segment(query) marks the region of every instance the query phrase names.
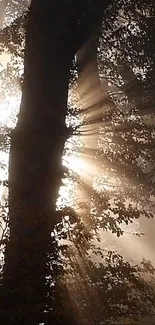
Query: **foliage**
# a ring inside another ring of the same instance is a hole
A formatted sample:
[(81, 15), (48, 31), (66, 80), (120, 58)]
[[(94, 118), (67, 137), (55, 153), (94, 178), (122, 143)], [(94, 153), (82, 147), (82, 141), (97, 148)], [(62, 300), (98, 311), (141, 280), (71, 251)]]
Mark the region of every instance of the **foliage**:
[[(68, 176), (74, 178), (75, 182), (91, 196), (91, 208), (84, 199), (76, 203), (82, 212), (78, 213), (72, 207), (66, 207), (56, 212), (56, 220), (60, 221), (55, 226), (49, 249), (49, 259), (47, 265), (47, 308), (42, 321), (48, 324), (54, 322), (58, 324), (62, 316), (64, 322), (78, 324), (100, 324), (118, 323), (123, 319), (132, 322), (154, 313), (154, 281), (151, 277), (154, 273), (154, 269), (149, 262), (142, 261), (140, 266), (124, 261), (122, 256), (114, 252), (103, 249), (96, 248), (93, 243), (93, 238), (98, 235), (98, 231), (101, 227), (106, 231), (110, 231), (120, 237), (124, 232), (124, 225), (128, 225), (140, 217), (153, 218), (155, 206), (154, 177), (155, 162), (154, 149), (155, 128), (154, 117), (154, 80), (155, 46), (154, 41), (155, 7), (152, 1), (141, 1), (123, 1), (113, 2), (106, 14), (106, 18), (103, 22), (98, 51), (98, 60), (101, 82), (107, 85), (107, 89), (103, 106), (103, 113), (99, 128), (97, 119), (91, 120), (92, 125), (99, 129), (98, 149), (77, 145), (75, 149), (81, 154), (86, 153), (97, 160), (100, 172), (94, 180), (93, 189), (75, 173), (65, 171)], [(8, 86), (10, 93), (14, 89), (19, 90), (19, 80), (22, 84), (22, 74), (18, 67), (23, 58), (26, 17), (27, 13), (14, 20), (12, 24), (4, 28), (0, 33), (0, 39), (3, 51), (7, 49), (11, 56), (11, 65), (1, 72), (1, 77)], [(71, 86), (77, 90), (77, 67), (74, 61), (71, 76)], [(8, 130), (4, 129), (0, 138), (2, 150), (8, 148)], [(73, 133), (78, 134), (84, 139), (81, 124)], [(96, 254), (101, 262), (95, 264), (91, 258), (92, 254)], [(81, 112), (73, 107), (71, 113), (81, 117)], [(90, 122), (85, 111), (85, 127)], [(3, 249), (5, 244), (4, 231), (1, 242)], [(146, 274), (149, 279), (145, 280)]]

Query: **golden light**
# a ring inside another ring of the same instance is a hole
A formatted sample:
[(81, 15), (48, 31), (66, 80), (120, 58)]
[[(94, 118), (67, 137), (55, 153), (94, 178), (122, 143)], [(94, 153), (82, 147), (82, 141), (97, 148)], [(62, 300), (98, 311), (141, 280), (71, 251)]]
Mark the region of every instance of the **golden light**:
[(20, 96), (16, 95), (18, 96), (13, 96), (9, 98), (7, 98), (7, 100), (0, 105), (0, 123), (9, 127), (13, 127), (15, 125), (17, 117), (16, 116), (19, 108), (20, 102)]
[[(86, 76), (88, 80), (90, 75), (84, 76), (81, 92), (84, 99), (80, 98), (79, 103), (82, 102), (82, 109), (84, 106), (86, 118), (87, 118), (89, 122), (79, 128), (79, 136), (72, 136), (67, 142), (65, 148), (64, 155), (62, 159), (62, 165), (68, 168), (71, 176), (75, 174), (82, 179), (85, 186), (85, 188), (77, 188), (75, 183), (72, 177), (62, 179), (62, 185), (59, 190), (58, 197), (56, 205), (58, 210), (68, 205), (76, 209), (76, 201), (80, 200), (85, 202), (89, 199), (91, 200), (91, 190), (93, 187), (99, 191), (110, 191), (120, 186), (119, 182), (105, 171), (101, 165), (98, 158), (94, 156), (97, 149), (100, 129), (105, 127), (106, 125), (102, 118), (102, 113), (106, 116), (107, 107), (103, 107), (103, 97), (101, 93), (96, 92), (95, 88), (90, 90), (89, 87), (93, 83), (91, 79), (86, 85)], [(153, 253), (141, 239), (133, 236), (125, 234), (123, 237), (118, 239), (114, 234), (100, 232), (101, 241), (99, 245), (103, 248), (109, 248), (112, 246), (122, 253), (128, 258), (138, 260), (145, 256), (149, 256), (153, 260)], [(0, 103), (0, 124), (12, 127), (16, 124), (16, 117), (20, 103), (21, 98), (21, 94), (16, 94), (18, 95), (9, 97), (4, 103)], [(0, 151), (0, 161), (3, 161), (6, 166), (6, 169), (0, 169), (0, 180), (4, 180), (7, 176), (8, 155)], [(84, 268), (84, 264), (77, 253), (76, 260), (71, 261), (74, 265), (79, 267), (81, 277), (86, 277), (88, 271)], [(77, 117), (70, 117), (69, 124), (75, 126), (81, 123), (83, 113), (81, 111)], [(80, 297), (80, 285), (73, 293), (69, 281), (68, 286), (70, 294), (76, 296), (77, 292)], [(0, 186), (0, 201), (2, 201), (7, 193), (6, 189)], [(10, 58), (3, 57), (3, 65), (6, 65), (6, 61)], [(96, 104), (97, 99), (102, 101)], [(78, 150), (79, 145), (83, 150)], [(80, 211), (79, 215), (82, 215), (82, 211)], [(79, 274), (79, 270), (74, 274)], [(87, 214), (89, 219), (89, 210)], [(137, 249), (133, 250), (136, 245)], [(85, 225), (89, 225), (87, 221)]]
[(68, 158), (67, 164), (66, 164), (68, 168), (73, 170), (74, 171), (80, 173), (80, 171), (86, 170), (87, 167), (85, 161), (83, 160), (78, 157), (75, 157), (74, 155), (69, 157)]
[(71, 206), (73, 205), (74, 197), (74, 183), (71, 179), (65, 178), (61, 180), (63, 184), (62, 184), (59, 190), (57, 202), (56, 205), (58, 210), (59, 209), (64, 208), (66, 206)]

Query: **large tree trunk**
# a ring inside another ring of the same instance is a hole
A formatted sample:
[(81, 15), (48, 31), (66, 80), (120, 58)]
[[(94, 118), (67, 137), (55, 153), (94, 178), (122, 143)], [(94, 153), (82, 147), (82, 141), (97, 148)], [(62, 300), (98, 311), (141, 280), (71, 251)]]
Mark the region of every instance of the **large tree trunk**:
[[(45, 5), (42, 7), (41, 1), (34, 2), (30, 12), (27, 30), (27, 34), (25, 56), (25, 73), (21, 106), (17, 125), (13, 132), (11, 145), (9, 175), (9, 203), (10, 225), (10, 240), (6, 252), (4, 273), (2, 290), (1, 313), (1, 324), (32, 324), (34, 325), (39, 323), (40, 315), (44, 308), (45, 277), (46, 271), (46, 259), (51, 231), (56, 222), (55, 217), (55, 207), (58, 190), (62, 174), (61, 167), (61, 161), (63, 152), (64, 144), (67, 138), (67, 130), (65, 124), (70, 67), (71, 67), (73, 54), (65, 37), (61, 38), (59, 34), (52, 27), (51, 20), (55, 16), (49, 13), (49, 7)], [(55, 5), (55, 14), (57, 14), (58, 9)]]

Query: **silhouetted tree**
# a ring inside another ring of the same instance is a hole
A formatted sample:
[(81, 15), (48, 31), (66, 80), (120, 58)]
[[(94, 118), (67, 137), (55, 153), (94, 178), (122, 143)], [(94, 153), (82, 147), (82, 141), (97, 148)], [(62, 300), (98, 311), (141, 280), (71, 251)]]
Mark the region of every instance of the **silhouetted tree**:
[[(22, 55), (23, 43), (22, 39), (26, 22), (27, 28), (25, 55), (25, 67), (22, 100), (17, 124), (12, 133), (9, 175), (9, 215), (10, 237), (6, 246), (5, 261), (1, 291), (1, 323), (6, 324), (18, 324), (25, 323), (36, 324), (40, 322), (48, 324), (77, 324), (118, 323), (123, 320), (129, 323), (154, 311), (154, 291), (149, 281), (143, 281), (146, 270), (150, 276), (154, 271), (150, 264), (143, 261), (141, 267), (129, 264), (120, 255), (95, 248), (91, 240), (99, 227), (111, 231), (119, 236), (123, 234), (122, 223), (128, 224), (141, 216), (153, 217), (154, 204), (149, 197), (154, 195), (154, 186), (152, 181), (154, 162), (153, 139), (154, 125), (148, 123), (148, 116), (152, 113), (153, 105), (149, 111), (145, 104), (146, 93), (153, 99), (153, 44), (148, 37), (151, 31), (153, 18), (147, 20), (147, 29), (144, 23), (145, 13), (141, 19), (140, 3), (128, 2), (128, 6), (119, 2), (113, 4), (107, 12), (103, 27), (98, 57), (101, 79), (96, 81), (106, 85), (106, 94), (101, 101), (98, 94), (92, 106), (85, 107), (86, 120), (84, 127), (91, 126), (96, 128), (95, 135), (100, 132), (97, 151), (87, 146), (78, 150), (97, 160), (101, 173), (91, 184), (85, 184), (84, 180), (75, 177), (80, 186), (85, 189), (92, 198), (90, 211), (86, 210), (84, 215), (85, 202), (81, 204), (81, 215), (77, 215), (73, 209), (67, 207), (56, 212), (56, 201), (61, 180), (65, 173), (61, 162), (64, 146), (70, 132), (65, 123), (69, 83), (77, 71), (73, 66), (73, 59), (78, 50), (89, 42), (96, 28), (102, 20), (103, 12), (107, 5), (90, 1), (82, 5), (80, 1), (74, 1), (74, 5), (69, 1), (58, 1), (51, 6), (51, 2), (43, 3), (34, 0), (29, 11), (28, 22), (25, 14), (14, 22), (11, 27), (6, 27), (1, 34), (4, 47), (8, 47), (14, 58)], [(136, 50), (137, 42), (141, 49), (144, 31), (148, 31), (144, 46), (152, 47), (145, 78), (142, 73), (137, 76), (136, 69), (144, 68), (146, 60), (140, 60)], [(97, 41), (94, 48), (78, 69), (80, 75), (92, 58), (97, 70), (96, 59)], [(139, 22), (141, 28), (138, 35), (130, 34), (131, 25)], [(90, 257), (92, 251), (101, 257), (101, 262), (96, 266)], [(60, 245), (58, 238), (69, 240), (69, 245)], [(148, 159), (153, 167), (146, 173), (146, 167)], [(86, 228), (83, 221), (89, 218), (90, 228)], [(76, 130), (83, 137), (83, 127)], [(144, 1), (144, 12), (148, 13), (148, 8)], [(139, 100), (135, 87), (140, 95), (143, 100)], [(149, 7), (153, 16), (153, 4)], [(99, 115), (93, 114), (99, 107)], [(65, 217), (69, 218), (69, 229), (67, 220), (65, 225)], [(128, 37), (124, 44), (124, 35)], [(120, 20), (124, 27), (119, 27)], [(18, 81), (15, 74), (13, 80)], [(88, 118), (91, 111), (92, 119)], [(147, 111), (147, 117), (142, 113)], [(74, 85), (78, 87), (78, 80)], [(51, 233), (56, 235), (51, 238)]]
[(98, 22), (102, 17), (103, 10), (107, 7), (108, 2), (103, 5), (100, 1), (95, 7), (90, 0), (85, 6), (78, 1), (73, 3), (69, 1), (45, 2), (32, 0), (29, 12), (27, 26), (24, 67), (24, 80), (21, 105), (17, 124), (12, 133), (9, 169), (9, 216), (10, 238), (6, 248), (3, 281), (1, 291), (1, 306), (2, 324), (21, 324), (21, 322), (27, 322), (34, 325), (39, 323), (40, 315), (45, 308), (44, 294), (45, 288), (46, 261), (51, 232), (55, 224), (55, 207), (58, 190), (63, 174), (61, 161), (64, 145), (68, 135), (65, 119), (67, 108), (67, 98), (70, 73), (73, 58), (77, 51), (90, 36)]

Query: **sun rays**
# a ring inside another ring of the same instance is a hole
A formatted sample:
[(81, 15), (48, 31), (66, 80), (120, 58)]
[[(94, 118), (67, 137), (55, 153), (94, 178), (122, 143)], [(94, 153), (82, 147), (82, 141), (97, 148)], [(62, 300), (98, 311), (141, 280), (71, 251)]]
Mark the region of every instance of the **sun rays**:
[[(108, 223), (116, 220), (119, 213), (118, 207), (112, 198), (116, 194), (116, 200), (123, 201), (124, 191), (133, 184), (125, 184), (121, 175), (121, 165), (114, 166), (114, 163), (110, 161), (107, 153), (110, 155), (117, 153), (117, 141), (115, 149), (111, 136), (112, 130), (108, 134), (107, 130), (110, 125), (111, 121), (108, 115), (113, 110), (107, 100), (107, 88), (105, 93), (99, 79), (97, 83), (88, 72), (83, 76), (82, 83), (78, 81), (77, 86), (77, 96), (74, 110), (75, 114), (70, 113), (66, 120), (66, 125), (74, 128), (73, 134), (66, 142), (62, 159), (62, 165), (64, 168), (64, 175), (62, 179), (62, 184), (59, 190), (56, 205), (57, 211), (62, 210), (66, 207), (72, 208), (77, 216), (79, 223), (85, 233), (91, 232), (92, 224), (96, 222), (96, 218), (100, 221), (105, 220), (105, 228), (102, 232), (98, 227), (98, 237), (101, 243), (94, 241), (94, 245), (109, 249), (113, 248), (124, 255), (129, 259), (139, 260), (146, 255), (153, 259), (153, 253), (141, 238), (132, 235), (136, 230), (136, 224), (132, 223), (130, 229), (130, 233), (127, 233), (128, 225), (123, 228), (124, 236), (120, 238), (113, 234), (110, 228), (106, 227)], [(75, 247), (74, 242), (75, 237), (79, 235), (79, 231), (76, 221), (74, 226), (70, 225), (69, 215), (66, 213), (65, 217), (62, 217), (62, 222), (64, 229), (66, 226), (67, 239), (61, 243), (69, 243), (68, 247), (68, 256), (69, 262), (74, 271), (66, 280), (66, 287), (74, 305), (75, 311), (77, 311), (79, 302), (82, 302), (83, 297), (81, 293), (85, 291), (85, 299), (88, 305), (97, 297), (97, 292), (91, 288), (91, 297), (87, 297), (90, 292), (90, 281), (88, 276), (89, 270), (83, 258), (81, 248), (85, 249), (86, 242), (83, 245), (77, 241), (77, 246)], [(11, 127), (15, 126), (20, 100), (20, 95), (9, 97), (0, 107), (1, 111), (1, 124)], [(70, 235), (70, 226), (72, 231), (77, 226), (77, 232), (74, 238)], [(78, 316), (80, 320), (85, 316), (82, 309)], [(6, 165), (8, 165), (8, 154), (4, 154)], [(100, 203), (94, 200), (101, 194)], [(76, 287), (73, 289), (70, 283), (76, 283)], [(2, 172), (0, 172), (0, 179), (4, 179)], [(68, 219), (68, 223), (63, 221), (66, 216)], [(135, 246), (137, 247), (137, 251), (133, 252)], [(0, 153), (0, 160), (4, 155)], [(71, 100), (74, 107), (74, 99)], [(109, 228), (111, 233), (106, 232)], [(1, 186), (0, 191), (4, 191)], [(114, 208), (118, 211), (116, 214)], [(107, 196), (109, 201), (106, 202)], [(72, 253), (75, 248), (75, 253)], [(110, 211), (110, 204), (112, 208)], [(120, 221), (120, 227), (122, 226)]]

